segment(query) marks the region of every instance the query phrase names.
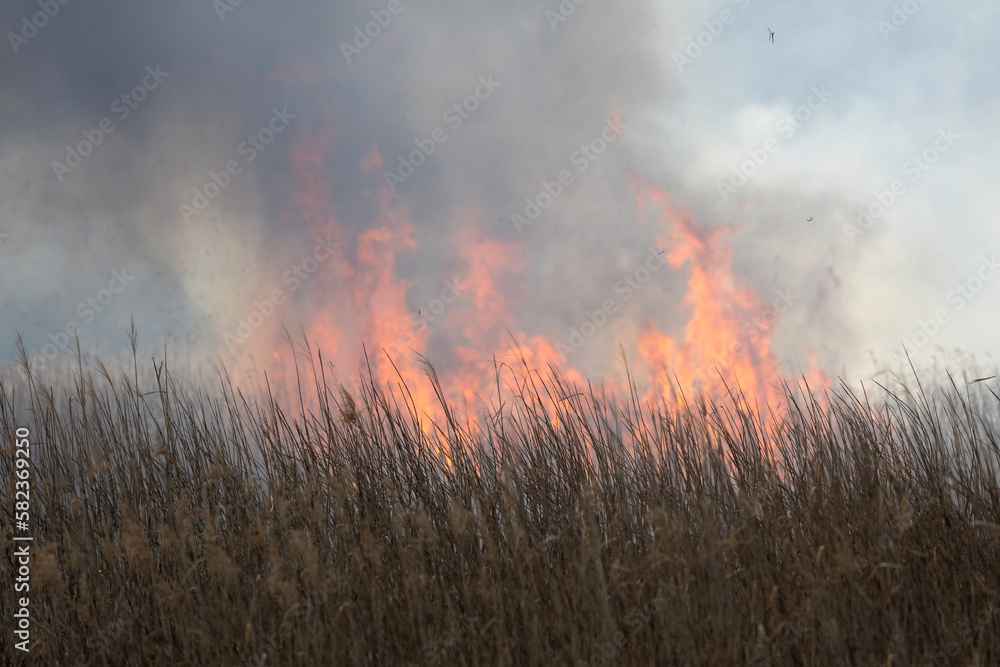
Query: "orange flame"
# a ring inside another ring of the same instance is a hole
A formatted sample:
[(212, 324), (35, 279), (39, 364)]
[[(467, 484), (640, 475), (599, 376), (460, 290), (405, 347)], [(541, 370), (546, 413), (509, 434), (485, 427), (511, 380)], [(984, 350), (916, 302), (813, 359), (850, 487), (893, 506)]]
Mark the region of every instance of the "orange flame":
[[(732, 271), (732, 249), (723, 243), (723, 237), (737, 228), (733, 225), (711, 228), (698, 224), (688, 211), (674, 201), (672, 196), (654, 185), (641, 183), (630, 175), (642, 216), (645, 208), (654, 208), (658, 214), (657, 222), (666, 226), (664, 233), (655, 239), (665, 250), (668, 263), (675, 268), (687, 267), (689, 275), (684, 303), (692, 310), (681, 341), (676, 341), (647, 321), (641, 330), (638, 342), (640, 356), (651, 369), (665, 374), (668, 381), (674, 377), (684, 391), (700, 388), (716, 400), (724, 398), (726, 384), (733, 389), (739, 387), (750, 404), (773, 404), (779, 396), (778, 385), (780, 378), (777, 361), (770, 349), (772, 331), (754, 331), (751, 337), (744, 332), (746, 322), (756, 318), (766, 309), (766, 304), (751, 288), (742, 284)], [(648, 399), (655, 395), (673, 402), (664, 387), (651, 387)]]
[[(408, 210), (383, 181), (377, 191), (378, 212), (375, 222), (355, 239), (353, 259), (334, 210), (332, 185), (322, 176), (324, 155), (331, 143), (327, 136), (296, 144), (290, 166), (296, 182), (288, 214), (307, 221), (314, 234), (335, 233), (342, 243), (324, 280), (323, 304), (305, 334), (336, 365), (354, 372), (366, 346), (376, 380), (384, 386), (405, 385), (417, 414), (444, 427), (444, 411), (417, 355), (429, 356), (428, 345), (448, 351), (440, 386), (448, 403), (480, 404), (493, 411), (506, 397), (494, 372), (494, 350), (509, 350), (496, 356), (498, 365), (546, 377), (551, 367), (579, 391), (586, 391), (588, 379), (564, 359), (551, 339), (540, 335), (528, 336), (516, 326), (523, 272), (529, 262), (526, 244), (495, 239), (473, 210), (460, 210), (452, 255), (459, 260), (447, 278), (454, 281), (457, 294), (451, 302), (432, 305), (433, 317), (410, 313), (405, 300), (416, 280), (399, 278), (396, 267), (398, 256), (419, 249)], [(687, 291), (682, 304), (691, 311), (680, 336), (673, 337), (647, 318), (635, 334), (634, 344), (645, 372), (645, 400), (676, 404), (673, 382), (687, 394), (702, 389), (711, 399), (726, 400), (729, 389), (740, 389), (750, 406), (778, 405), (780, 374), (771, 346), (773, 330), (747, 327), (768, 308), (763, 299), (733, 272), (732, 250), (725, 239), (738, 228), (734, 225), (711, 228), (700, 224), (669, 193), (630, 174), (641, 220), (658, 228), (657, 242), (673, 270), (687, 272)], [(381, 173), (384, 162), (374, 147), (362, 158), (360, 168), (366, 173)], [(614, 394), (625, 396), (629, 389), (619, 376), (597, 379)], [(812, 354), (809, 381), (812, 386), (830, 387)], [(555, 396), (543, 409), (558, 424), (561, 402), (568, 397)], [(286, 366), (290, 361), (283, 350), (275, 347), (272, 354)], [(383, 360), (388, 351), (396, 368)], [(421, 424), (425, 434), (431, 430), (430, 422)]]

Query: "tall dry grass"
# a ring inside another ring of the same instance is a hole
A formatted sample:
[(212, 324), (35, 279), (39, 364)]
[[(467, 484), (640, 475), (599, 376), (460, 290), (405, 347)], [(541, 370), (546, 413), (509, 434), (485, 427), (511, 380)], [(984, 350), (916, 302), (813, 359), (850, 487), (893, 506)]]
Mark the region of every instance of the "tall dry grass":
[[(999, 401), (985, 383), (864, 394), (841, 387), (822, 400), (799, 388), (786, 386), (786, 404), (767, 425), (733, 401), (714, 404), (695, 398), (680, 408), (642, 406), (635, 395), (619, 400), (524, 371), (515, 396), (474, 423), (452, 413), (430, 431), (403, 391), (387, 391), (370, 381), (353, 394), (329, 379), (320, 356), (302, 372), (303, 398), (291, 409), (270, 398), (251, 402), (222, 377), (216, 394), (188, 393), (160, 361), (148, 377), (79, 365), (71, 380), (56, 389), (41, 385), (24, 362), (20, 376), (0, 375), (0, 465), (5, 509), (13, 502), (13, 441), (16, 426), (30, 428), (33, 445), (33, 664), (342, 665), (717, 665), (1000, 664), (1000, 490)], [(11, 641), (13, 576), (10, 533), (3, 533), (3, 664), (23, 660)]]

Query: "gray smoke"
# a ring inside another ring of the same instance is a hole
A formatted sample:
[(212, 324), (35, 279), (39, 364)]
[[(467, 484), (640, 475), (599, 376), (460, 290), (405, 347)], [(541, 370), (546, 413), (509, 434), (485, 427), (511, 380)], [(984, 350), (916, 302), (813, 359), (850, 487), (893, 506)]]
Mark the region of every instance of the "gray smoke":
[[(924, 212), (960, 170), (966, 170), (984, 102), (965, 102), (954, 88), (936, 89), (943, 100), (925, 116), (907, 110), (947, 73), (925, 75), (919, 40), (947, 10), (925, 4), (898, 32), (882, 37), (879, 12), (857, 2), (839, 11), (750, 3), (608, 3), (601, 0), (462, 4), (398, 1), (341, 7), (313, 1), (281, 6), (223, 0), (175, 3), (69, 2), (31, 31), (39, 3), (0, 9), (6, 51), (0, 61), (0, 100), (4, 129), (0, 145), (0, 358), (11, 358), (16, 331), (33, 351), (57, 350), (75, 332), (87, 350), (111, 353), (126, 342), (123, 329), (134, 315), (146, 342), (168, 341), (203, 358), (232, 357), (226, 339), (276, 287), (287, 297), (254, 337), (278, 340), (282, 323), (293, 331), (309, 326), (348, 284), (359, 237), (372, 227), (381, 211), (377, 191), (416, 149), (435, 148), (409, 176), (389, 179), (415, 228), (415, 249), (399, 254), (395, 268), (412, 311), (432, 302), (445, 281), (481, 259), (463, 255), (465, 232), (516, 246), (526, 268), (493, 276), (514, 307), (503, 315), (504, 328), (561, 342), (614, 292), (617, 282), (641, 266), (662, 226), (640, 222), (629, 174), (662, 188), (706, 227), (735, 223), (733, 274), (769, 302), (793, 296), (775, 328), (775, 351), (791, 362), (813, 349), (830, 370), (857, 369), (866, 346), (890, 347), (942, 303), (953, 279), (978, 265), (963, 243), (950, 247), (950, 259), (923, 267), (933, 244), (912, 237), (887, 247), (894, 225), (878, 223), (851, 244), (843, 229), (941, 125), (954, 124), (963, 137), (890, 211), (893, 221)], [(684, 329), (686, 269), (661, 271), (572, 360), (580, 369), (599, 375), (613, 368), (616, 345), (648, 317), (675, 336)], [(312, 255), (327, 226), (343, 252), (293, 288), (285, 273)], [(771, 138), (781, 146), (724, 202), (718, 185)], [(990, 15), (970, 38), (938, 38), (935, 52), (956, 60), (981, 40)], [(833, 92), (789, 133), (777, 123), (809, 101), (814, 85)], [(877, 159), (865, 142), (893, 127), (892, 104), (905, 114), (906, 126), (880, 147), (893, 155)], [(432, 326), (431, 358), (448, 365), (449, 332)], [(990, 237), (980, 209), (968, 202), (962, 212), (981, 244)], [(951, 326), (934, 342), (983, 343)], [(616, 118), (624, 125), (614, 141), (594, 143)], [(531, 203), (552, 201), (529, 223)], [(384, 168), (364, 167), (375, 150)], [(765, 25), (777, 31), (775, 45), (768, 43)], [(338, 313), (346, 321), (367, 315)]]

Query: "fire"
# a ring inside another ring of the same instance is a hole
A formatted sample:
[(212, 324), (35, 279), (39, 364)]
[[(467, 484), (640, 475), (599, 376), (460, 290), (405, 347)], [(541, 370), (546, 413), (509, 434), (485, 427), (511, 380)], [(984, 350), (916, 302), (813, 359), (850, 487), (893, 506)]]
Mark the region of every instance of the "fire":
[(821, 390), (825, 392), (829, 391), (833, 385), (833, 381), (823, 370), (817, 359), (817, 355), (815, 351), (808, 351), (807, 356), (811, 367), (803, 373), (806, 382), (811, 390)]
[[(557, 424), (569, 400), (579, 392), (589, 393), (590, 381), (560, 354), (556, 343), (546, 336), (525, 334), (516, 319), (526, 292), (522, 275), (530, 260), (525, 242), (498, 239), (471, 209), (456, 211), (455, 230), (443, 255), (456, 258), (452, 264), (442, 266), (441, 281), (449, 287), (416, 314), (407, 306), (407, 295), (417, 281), (398, 275), (397, 259), (419, 250), (415, 227), (407, 209), (383, 181), (371, 195), (377, 204), (375, 220), (352, 240), (345, 235), (333, 203), (333, 188), (321, 170), (332, 141), (324, 136), (297, 143), (290, 165), (296, 185), (285, 217), (306, 221), (313, 235), (334, 234), (340, 242), (329, 274), (320, 281), (321, 289), (310, 297), (318, 308), (304, 335), (340, 372), (357, 373), (367, 353), (375, 381), (400, 392), (420, 418), (425, 435), (433, 430), (432, 422), (447, 430), (442, 396), (463, 427), (472, 424), (465, 415), (494, 414), (533, 378), (548, 380), (551, 369), (567, 382), (567, 396), (548, 396), (539, 407)], [(729, 401), (729, 389), (742, 391), (750, 408), (778, 404), (781, 375), (771, 348), (772, 328), (747, 335), (747, 325), (768, 308), (764, 300), (734, 272), (729, 238), (737, 226), (709, 227), (698, 223), (669, 193), (630, 174), (641, 221), (654, 227), (654, 238), (672, 271), (686, 276), (685, 325), (673, 336), (650, 318), (636, 326), (625, 321), (614, 324), (632, 335), (630, 351), (637, 351), (641, 375), (634, 379), (644, 388), (646, 400), (676, 404), (678, 387), (689, 397), (699, 389), (715, 400)], [(593, 384), (619, 398), (627, 397), (629, 388), (621, 376), (608, 375)], [(380, 154), (373, 147), (359, 162), (363, 173), (380, 174), (384, 168)], [(277, 357), (286, 368), (285, 382), (295, 382), (286, 371), (291, 362), (287, 344), (271, 346), (262, 357)], [(810, 355), (811, 369), (806, 376), (814, 388), (831, 384)], [(428, 377), (424, 358), (439, 368), (441, 397)]]
[(457, 282), (461, 287), (457, 302), (448, 314), (448, 321), (455, 323), (448, 343), (460, 363), (453, 375), (454, 393), (467, 400), (493, 395), (495, 391), (489, 378), (493, 375), (493, 352), (504, 349), (511, 342), (505, 338), (514, 326), (513, 315), (517, 306), (514, 290), (501, 284), (501, 278), (512, 285), (517, 282), (527, 263), (527, 249), (522, 243), (506, 242), (490, 238), (486, 230), (471, 211), (463, 211), (460, 217), (462, 226), (456, 240), (457, 250), (466, 266)]
[(684, 392), (700, 388), (715, 400), (723, 400), (727, 393), (726, 386), (741, 389), (750, 406), (776, 403), (779, 396), (780, 375), (777, 361), (770, 348), (773, 331), (755, 331), (753, 336), (744, 335), (743, 328), (766, 308), (766, 304), (752, 288), (742, 284), (732, 271), (732, 249), (724, 243), (724, 237), (737, 229), (733, 225), (711, 228), (698, 224), (687, 210), (675, 202), (670, 195), (654, 185), (639, 182), (635, 177), (630, 177), (637, 196), (641, 216), (651, 207), (656, 214), (656, 223), (665, 226), (664, 234), (654, 239), (664, 250), (668, 264), (677, 269), (686, 268), (689, 274), (684, 304), (691, 309), (690, 317), (683, 331), (683, 340), (676, 341), (647, 321), (638, 334), (640, 357), (653, 373), (659, 372), (668, 385), (664, 388), (662, 380), (651, 387), (647, 398), (660, 397), (672, 403), (676, 400), (669, 385), (674, 378)]
[[(406, 210), (384, 181), (380, 181), (378, 193), (379, 213), (374, 225), (358, 237), (356, 247), (356, 265), (350, 280), (350, 293), (353, 298), (351, 312), (364, 323), (359, 330), (362, 340), (375, 351), (374, 366), (376, 380), (384, 384), (404, 386), (419, 416), (439, 421), (443, 414), (415, 353), (426, 354), (426, 330), (410, 331), (411, 315), (406, 305), (406, 293), (415, 281), (398, 279), (395, 270), (397, 254), (417, 250), (413, 225)], [(362, 167), (364, 171), (382, 171), (382, 160), (374, 148), (363, 160)], [(430, 425), (424, 424), (424, 431), (429, 433)]]

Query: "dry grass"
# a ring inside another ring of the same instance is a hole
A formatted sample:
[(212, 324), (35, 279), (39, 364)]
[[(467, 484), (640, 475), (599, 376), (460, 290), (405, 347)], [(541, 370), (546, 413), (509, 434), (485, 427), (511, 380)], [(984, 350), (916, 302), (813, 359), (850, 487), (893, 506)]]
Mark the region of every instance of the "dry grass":
[[(420, 432), (403, 393), (387, 393), (369, 382), (356, 397), (326, 379), (319, 361), (312, 406), (285, 411), (275, 401), (249, 402), (224, 381), (216, 398), (187, 395), (161, 365), (141, 388), (139, 374), (79, 368), (70, 384), (51, 391), (29, 376), (0, 378), (0, 453), (5, 508), (12, 504), (14, 427), (28, 426), (34, 443), (32, 506), (36, 554), (32, 573), (33, 661), (38, 664), (345, 665), (693, 665), (1000, 664), (1000, 506), (997, 402), (984, 383), (960, 390), (953, 385), (870, 398), (839, 389), (822, 403), (789, 387), (787, 411), (765, 432), (759, 419), (738, 409), (699, 402), (677, 410), (640, 408), (634, 396), (623, 402), (524, 374), (516, 397), (489, 415), (480, 431), (452, 420), (431, 438)], [(2, 662), (20, 660), (10, 641), (13, 543), (4, 531)], [(450, 446), (450, 464), (433, 452)]]

